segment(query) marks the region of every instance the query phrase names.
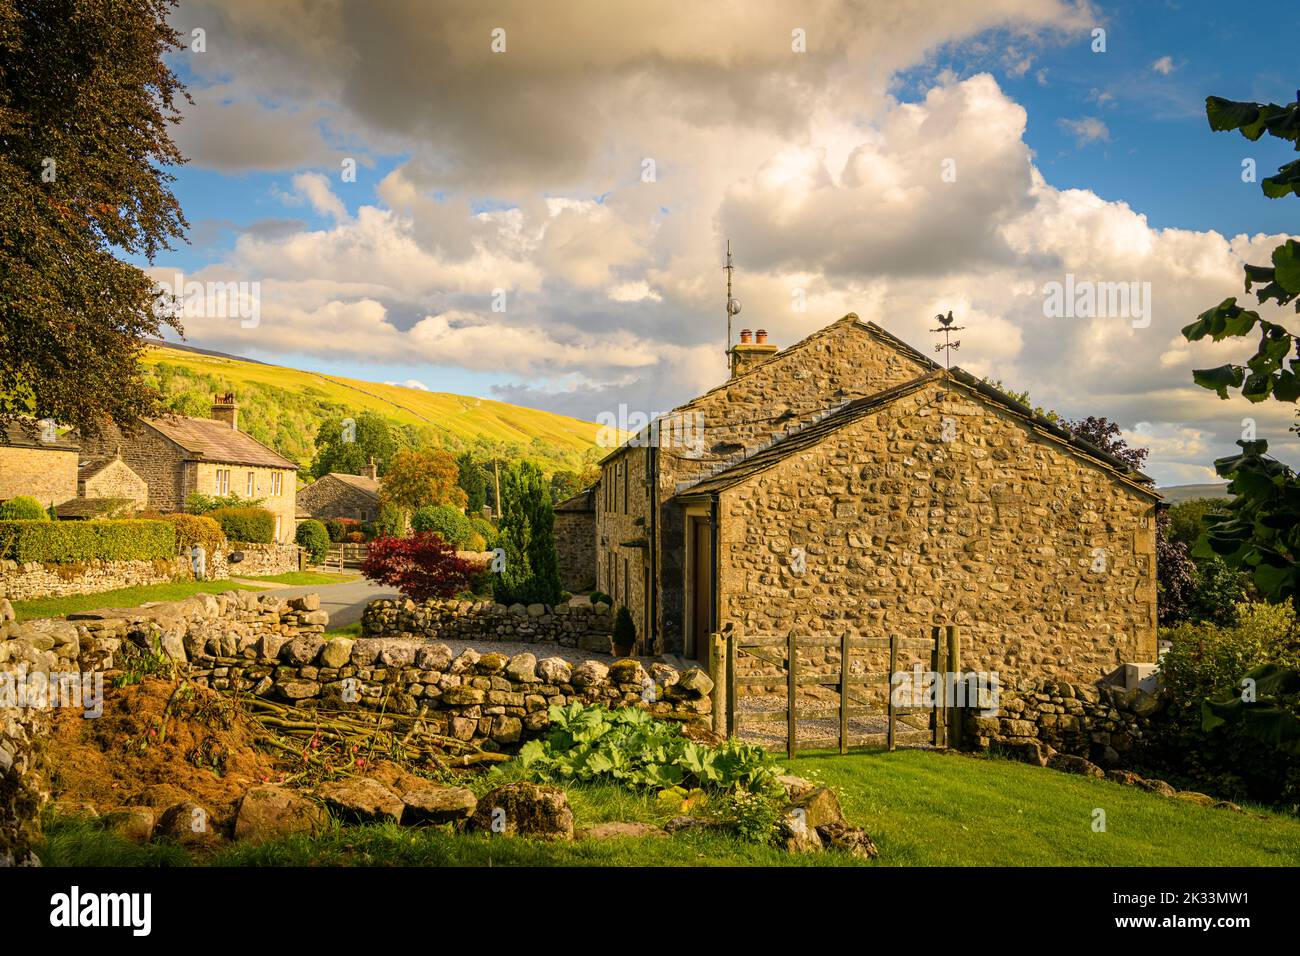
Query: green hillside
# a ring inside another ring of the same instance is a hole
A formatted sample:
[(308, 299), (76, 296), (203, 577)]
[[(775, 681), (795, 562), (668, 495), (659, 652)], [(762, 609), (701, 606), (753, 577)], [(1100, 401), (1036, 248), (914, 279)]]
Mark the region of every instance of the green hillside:
[(199, 417), (207, 416), (213, 392), (233, 390), (240, 404), (240, 429), (306, 466), (315, 454), (315, 437), (322, 421), (374, 411), (401, 428), (406, 441), (413, 446), (434, 446), (452, 451), (494, 448), (506, 457), (531, 456), (549, 470), (560, 468), (579, 470), (584, 462), (595, 459), (597, 425), (560, 415), (496, 401), (375, 383), (180, 349), (156, 346), (148, 348), (144, 360), (150, 380), (160, 389), (170, 410)]

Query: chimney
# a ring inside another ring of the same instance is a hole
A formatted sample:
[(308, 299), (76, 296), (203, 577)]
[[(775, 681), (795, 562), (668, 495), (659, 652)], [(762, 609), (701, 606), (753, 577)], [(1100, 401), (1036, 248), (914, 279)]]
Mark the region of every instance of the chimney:
[(238, 406), (233, 392), (215, 395), (211, 411), (211, 419), (226, 423), (232, 430), (237, 430), (238, 418)]
[(765, 361), (778, 351), (776, 344), (767, 344), (767, 331), (761, 328), (755, 333), (748, 329), (741, 329), (740, 341), (729, 350), (731, 377), (733, 379)]
[(364, 466), (362, 472), (363, 476), (373, 480), (377, 480), (377, 465), (373, 456), (372, 456), (367, 465)]

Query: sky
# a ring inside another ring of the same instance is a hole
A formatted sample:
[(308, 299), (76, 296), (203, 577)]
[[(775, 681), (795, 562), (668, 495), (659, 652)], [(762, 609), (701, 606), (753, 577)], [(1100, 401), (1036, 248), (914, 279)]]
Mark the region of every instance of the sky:
[[(1107, 416), (1152, 453), (1146, 470), (1162, 484), (1215, 481), (1212, 460), (1233, 453), (1247, 417), (1280, 459), (1300, 461), (1292, 406), (1221, 399), (1191, 384), (1191, 370), (1246, 358), (1251, 342), (1186, 343), (1178, 330), (1228, 296), (1243, 298), (1242, 262), (1259, 262), (1296, 227), (1296, 200), (1267, 200), (1243, 171), (1253, 162), (1260, 180), (1294, 157), (1283, 142), (1209, 131), (1204, 96), (1289, 103), (1300, 83), (1287, 42), (1300, 25), (1296, 3), (880, 0), (849, 2), (463, 2), (315, 0), (183, 0), (172, 20), (191, 45), (169, 59), (192, 93), (173, 135), (190, 162), (176, 171), (175, 192), (190, 223), (189, 242), (147, 264), (158, 280), (258, 282), (257, 321), (213, 314), (185, 318), (187, 343), (316, 371), (514, 402), (593, 420), (602, 413), (666, 411), (726, 378), (725, 240), (732, 240), (740, 327), (763, 328), (783, 347), (853, 311), (928, 352), (935, 314), (951, 311), (965, 328), (955, 362), (1068, 417)], [(1053, 291), (1086, 283), (1136, 283), (1128, 311), (1053, 309)]]

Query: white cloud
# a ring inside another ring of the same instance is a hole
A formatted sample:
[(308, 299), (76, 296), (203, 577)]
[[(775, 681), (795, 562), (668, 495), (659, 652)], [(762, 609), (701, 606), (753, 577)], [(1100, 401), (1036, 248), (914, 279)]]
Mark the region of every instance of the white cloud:
[(1150, 69), (1154, 72), (1166, 77), (1171, 74), (1178, 68), (1170, 56), (1166, 55), (1159, 58), (1152, 63)]
[(1073, 136), (1078, 146), (1083, 147), (1095, 142), (1108, 142), (1110, 138), (1109, 130), (1105, 122), (1096, 117), (1081, 117), (1079, 118), (1063, 118), (1058, 120), (1058, 124)]

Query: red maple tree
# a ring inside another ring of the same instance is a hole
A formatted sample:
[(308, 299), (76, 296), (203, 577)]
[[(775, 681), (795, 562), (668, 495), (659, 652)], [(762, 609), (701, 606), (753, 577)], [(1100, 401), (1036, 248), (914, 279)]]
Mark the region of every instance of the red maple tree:
[(452, 597), (468, 588), (474, 576), (483, 570), (481, 564), (458, 557), (453, 548), (434, 532), (420, 532), (404, 538), (386, 537), (372, 541), (361, 571), (367, 579), (396, 588), (413, 600)]

